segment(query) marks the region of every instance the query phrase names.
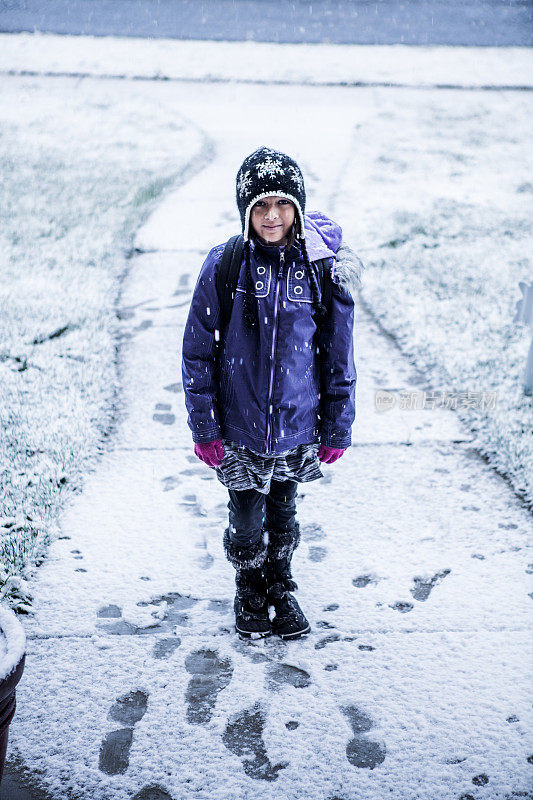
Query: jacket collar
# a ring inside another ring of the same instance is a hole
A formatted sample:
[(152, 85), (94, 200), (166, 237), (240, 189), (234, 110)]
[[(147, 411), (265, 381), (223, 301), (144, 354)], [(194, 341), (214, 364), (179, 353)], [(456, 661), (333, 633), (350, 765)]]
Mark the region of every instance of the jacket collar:
[(278, 260), (281, 250), (285, 251), (286, 258), (291, 258), (296, 259), (301, 253), (300, 243), (296, 241), (290, 248), (282, 245), (268, 245), (263, 243), (257, 239), (250, 237), (250, 246), (251, 252), (256, 251), (267, 258)]

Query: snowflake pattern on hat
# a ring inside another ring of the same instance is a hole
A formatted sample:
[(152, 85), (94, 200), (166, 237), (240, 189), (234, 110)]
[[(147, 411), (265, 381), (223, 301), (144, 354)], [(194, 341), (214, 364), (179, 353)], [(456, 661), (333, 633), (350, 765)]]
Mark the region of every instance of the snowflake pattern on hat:
[(251, 191), (252, 180), (250, 176), (251, 172), (249, 169), (239, 174), (237, 180), (237, 190), (240, 195), (247, 194)]
[(304, 217), (306, 197), (303, 176), (297, 162), (287, 155), (271, 148), (262, 146), (245, 158), (237, 174), (236, 185), (236, 197), (245, 240), (249, 239), (249, 220), (252, 207), (260, 199), (270, 196), (283, 196), (292, 201), (296, 207), (300, 230), (299, 234), (302, 240), (305, 236), (304, 223)]
[(300, 190), (302, 191), (304, 187), (303, 178), (301, 171), (293, 166), (289, 164), (288, 170), (292, 175), (294, 181), (297, 185)]
[(256, 169), (258, 177), (262, 178), (266, 175), (273, 177), (277, 174), (282, 175), (284, 171), (281, 159), (274, 159), (269, 155), (264, 161), (257, 164)]

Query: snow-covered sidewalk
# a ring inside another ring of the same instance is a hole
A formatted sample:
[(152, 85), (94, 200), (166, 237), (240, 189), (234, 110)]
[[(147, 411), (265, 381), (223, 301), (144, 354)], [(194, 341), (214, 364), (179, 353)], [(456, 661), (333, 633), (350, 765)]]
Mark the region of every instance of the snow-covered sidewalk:
[[(357, 411), (353, 445), (320, 481), (301, 486), (297, 502), (304, 541), (293, 559), (299, 599), (312, 624), (312, 634), (298, 642), (240, 642), (232, 628), (233, 569), (224, 558), (221, 539), (227, 516), (227, 491), (193, 453), (180, 380), (180, 345), (191, 294), (205, 251), (237, 230), (238, 221), (233, 197), (234, 174), (244, 154), (265, 142), (296, 153), (304, 136), (310, 207), (334, 211), (353, 160), (353, 130), (364, 112), (353, 103), (339, 104), (322, 90), (285, 87), (278, 97), (282, 128), (266, 123), (261, 113), (269, 99), (268, 90), (177, 86), (188, 116), (211, 137), (214, 155), (203, 171), (167, 198), (137, 235), (137, 249), (123, 297), (123, 382), (126, 416), (110, 449), (61, 520), (62, 533), (33, 582), (35, 616), (27, 621), (28, 657), (10, 737), (10, 752), (21, 756), (57, 800), (73, 797), (95, 800), (225, 800), (229, 798), (381, 800), (456, 800), (459, 796), (501, 800), (527, 793), (531, 762), (531, 708), (527, 693), (530, 652), (528, 577), (532, 568), (526, 549), (532, 521), (507, 484), (480, 459), (454, 413), (443, 409), (376, 411), (375, 390), (420, 391), (427, 384), (357, 302), (356, 325)], [(224, 114), (230, 102), (246, 124)]]

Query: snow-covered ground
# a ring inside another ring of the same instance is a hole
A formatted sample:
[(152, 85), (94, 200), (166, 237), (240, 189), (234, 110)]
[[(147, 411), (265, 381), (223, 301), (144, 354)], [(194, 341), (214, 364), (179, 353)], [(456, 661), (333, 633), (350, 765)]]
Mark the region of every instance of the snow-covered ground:
[(68, 494), (81, 488), (83, 476), (101, 450), (101, 439), (109, 434), (118, 411), (116, 352), (116, 306), (134, 232), (165, 187), (176, 182), (184, 168), (205, 146), (203, 135), (182, 117), (181, 109), (170, 101), (163, 120), (149, 91), (140, 100), (137, 92), (105, 83), (3, 77), (2, 85), (0, 157), (2, 176), (0, 183), (0, 419), (2, 430), (0, 440), (0, 594), (19, 610), (27, 607), (28, 589), (24, 579), (44, 553), (59, 509)]
[[(254, 798), (328, 800), (513, 799), (528, 796), (531, 770), (530, 633), (531, 518), (508, 484), (478, 456), (478, 438), (450, 411), (442, 408), (375, 410), (376, 389), (408, 393), (441, 386), (415, 368), (427, 364), (421, 346), (410, 364), (378, 324), (395, 323), (398, 303), (420, 291), (441, 318), (465, 315), (459, 278), (446, 277), (450, 302), (436, 304), (423, 251), (453, 248), (446, 236), (430, 237), (458, 220), (469, 203), (481, 238), (492, 220), (497, 224), (517, 174), (493, 177), (497, 157), (526, 164), (525, 93), (296, 87), (105, 81), (105, 90), (140, 107), (157, 108), (163, 128), (169, 108), (180, 109), (211, 145), (201, 171), (165, 198), (138, 233), (120, 305), (120, 342), (123, 413), (109, 447), (61, 518), (61, 532), (31, 583), (36, 613), (27, 618), (28, 656), (10, 736), (10, 755), (23, 758), (56, 800), (168, 800)], [(233, 570), (223, 556), (221, 537), (227, 516), (227, 491), (193, 454), (180, 381), (180, 344), (190, 296), (205, 252), (237, 229), (233, 178), (243, 156), (262, 143), (293, 153), (305, 171), (310, 207), (331, 212), (368, 265), (356, 318), (357, 414), (353, 445), (321, 480), (301, 487), (297, 501), (304, 541), (293, 558), (299, 598), (314, 630), (298, 642), (240, 642), (232, 629)], [(45, 92), (89, 91), (101, 81), (47, 80)], [(504, 109), (515, 123), (513, 143), (496, 124)], [(502, 245), (499, 238), (490, 245), (511, 263), (521, 245)], [(523, 235), (522, 211), (510, 201), (513, 235)], [(454, 154), (475, 158), (474, 136), (491, 152), (462, 163)], [(431, 211), (429, 229), (414, 231), (425, 208)], [(513, 292), (520, 264), (509, 266), (508, 293)], [(400, 284), (401, 269), (414, 279), (411, 289)], [(411, 245), (413, 235), (439, 248)], [(479, 271), (460, 262), (478, 284)], [(497, 200), (487, 208), (484, 190)], [(389, 300), (381, 295), (391, 277)], [(419, 328), (407, 318), (406, 333)], [(429, 322), (421, 332), (436, 336)], [(472, 335), (479, 353), (481, 337)]]
[(461, 47), (385, 45), (276, 44), (253, 42), (183, 41), (172, 39), (136, 39), (116, 37), (71, 36), (21, 33), (17, 34), (0, 34), (0, 71), (27, 71), (176, 79), (199, 81), (242, 81), (326, 84), (383, 83), (416, 86), (514, 86), (531, 87), (533, 83), (533, 55), (527, 47)]
[(533, 282), (533, 138), (531, 134), (532, 103), (530, 94), (503, 92), (486, 96), (440, 91), (422, 101), (413, 92), (401, 91), (401, 98), (388, 91), (366, 105), (376, 111), (361, 118), (353, 137), (353, 153), (336, 200), (336, 208), (348, 221), (346, 227), (356, 243), (362, 242), (369, 266), (362, 298), (385, 329), (395, 337), (402, 350), (425, 375), (438, 403), (442, 402), (442, 391), (453, 393), (458, 413), (476, 433), (476, 446), (501, 473), (507, 476), (528, 507), (533, 511), (533, 398), (524, 395), (523, 382), (532, 329), (513, 322), (516, 303), (521, 297), (519, 282)]

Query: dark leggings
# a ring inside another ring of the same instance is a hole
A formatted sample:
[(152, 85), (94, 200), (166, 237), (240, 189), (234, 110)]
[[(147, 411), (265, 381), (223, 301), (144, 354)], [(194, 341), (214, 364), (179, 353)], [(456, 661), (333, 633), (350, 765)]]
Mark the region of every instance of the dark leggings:
[(231, 541), (239, 546), (257, 544), (262, 536), (263, 522), (265, 530), (274, 529), (280, 531), (288, 531), (294, 527), (296, 512), (295, 500), (297, 492), (297, 481), (289, 480), (283, 482), (271, 480), (270, 490), (267, 495), (254, 489), (240, 490), (228, 489), (229, 495), (228, 507), (229, 511), (229, 534)]

